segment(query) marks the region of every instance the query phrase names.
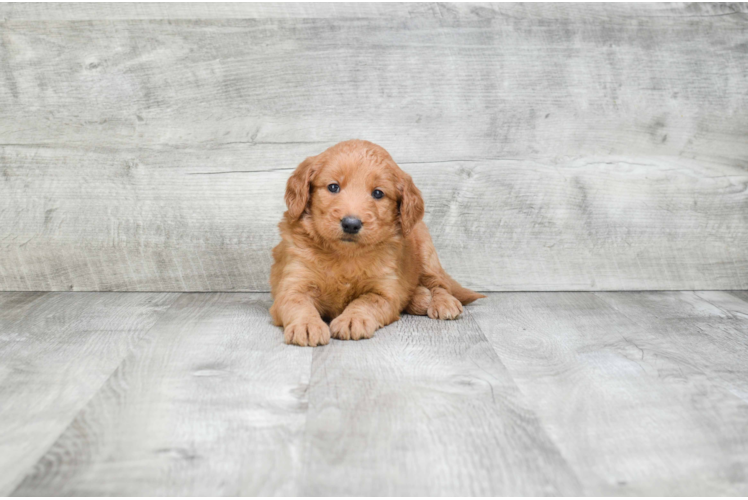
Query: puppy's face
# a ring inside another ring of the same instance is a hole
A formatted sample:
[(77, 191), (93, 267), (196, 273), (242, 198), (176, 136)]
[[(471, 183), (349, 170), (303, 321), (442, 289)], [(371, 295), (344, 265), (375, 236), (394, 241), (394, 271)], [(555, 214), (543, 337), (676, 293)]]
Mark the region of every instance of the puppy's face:
[(408, 175), (399, 168), (383, 148), (364, 141), (346, 141), (330, 148), (318, 156), (307, 158), (296, 170), (288, 182), (286, 200), (291, 218), (309, 217), (308, 225), (319, 237), (336, 246), (374, 245), (400, 234), (407, 234), (423, 215), (423, 201), (419, 192)]

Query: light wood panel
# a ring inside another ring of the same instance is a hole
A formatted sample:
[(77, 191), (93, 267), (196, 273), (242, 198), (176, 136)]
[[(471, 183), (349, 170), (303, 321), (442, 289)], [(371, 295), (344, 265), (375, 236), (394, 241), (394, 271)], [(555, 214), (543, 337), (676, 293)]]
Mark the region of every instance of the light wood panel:
[(405, 4), (331, 5), (53, 5), (8, 4), (0, 7), (0, 211), (0, 286), (5, 290), (266, 290), (271, 247), (278, 239), (273, 227), (282, 213), (282, 186), (291, 169), (306, 156), (346, 138), (361, 137), (382, 144), (414, 176), (427, 198), (428, 218), (445, 265), (464, 284), (484, 290), (738, 289), (747, 287), (748, 205), (748, 143), (743, 139), (748, 125), (748, 25), (745, 5), (574, 5)]
[(575, 495), (579, 492), (577, 479), (530, 409), (527, 402), (473, 320), (468, 316), (456, 321), (435, 321), (424, 317), (404, 316), (400, 321), (378, 332), (372, 340), (353, 342), (333, 341), (327, 348), (315, 349), (309, 397), (309, 411), (306, 436), (304, 492), (311, 495), (416, 495), (464, 496), (473, 495)]
[(304, 428), (312, 350), (283, 345), (282, 333), (270, 324), (267, 296), (250, 296), (243, 294), (183, 294), (151, 331), (138, 350), (128, 357), (55, 443), (15, 491), (15, 495), (206, 495), (295, 495), (301, 470), (301, 446)]
[(8, 495), (19, 483), (27, 471), (39, 460), (122, 361), (175, 299), (176, 294), (89, 294), (0, 293), (0, 472), (0, 495)]
[[(748, 288), (748, 174), (739, 168), (688, 160), (607, 158), (598, 157), (554, 162), (491, 160), (404, 164), (424, 193), (427, 209), (426, 220), (445, 268), (466, 286), (482, 290), (592, 290)], [(84, 154), (72, 150), (15, 148), (10, 161), (22, 175), (12, 175), (5, 182), (7, 196), (0, 203), (9, 220), (0, 261), (1, 285), (7, 289), (30, 290), (266, 290), (269, 286), (270, 250), (279, 240), (277, 224), (284, 209), (283, 192), (289, 171), (272, 164), (270, 149), (247, 152), (232, 149), (211, 155), (192, 150), (177, 153), (109, 150)], [(311, 153), (313, 146), (292, 146), (300, 158)], [(265, 160), (278, 170), (256, 169)], [(241, 161), (250, 166), (234, 170)]]
[(599, 3), (587, 5), (579, 4), (557, 4), (550, 3), (533, 5), (518, 3), (372, 3), (308, 3), (278, 2), (238, 3), (120, 3), (108, 5), (100, 3), (51, 3), (46, 6), (20, 2), (0, 4), (0, 20), (92, 20), (177, 19), (309, 18), (389, 18), (421, 16), (428, 18), (475, 18), (488, 19), (497, 17), (528, 18), (573, 19), (582, 16), (603, 20), (612, 18), (651, 17), (671, 17), (683, 19), (716, 16), (736, 16), (740, 19), (747, 9), (743, 3), (695, 3), (684, 5), (675, 3), (654, 5)]
[(748, 360), (746, 303), (728, 294), (713, 292), (582, 294), (578, 293), (494, 294), (469, 309), (538, 415), (540, 421), (580, 479), (585, 495), (745, 495), (748, 490), (748, 438), (748, 403), (744, 389), (748, 383)]
[(406, 20), (376, 19), (266, 19), (75, 21), (3, 21), (2, 133), (3, 144), (101, 146), (217, 147), (224, 145), (300, 142), (334, 142), (356, 136), (382, 143), (402, 161), (437, 161), (511, 156), (654, 155), (716, 157), (729, 161), (745, 159), (748, 145), (738, 140), (748, 119), (741, 114), (747, 106), (744, 44), (748, 39), (745, 14), (699, 17), (689, 21), (677, 16), (645, 16), (642, 7), (634, 7), (630, 15), (584, 16), (585, 6), (576, 6), (551, 16), (527, 6), (517, 19), (488, 13), (486, 18), (437, 18), (416, 14)]

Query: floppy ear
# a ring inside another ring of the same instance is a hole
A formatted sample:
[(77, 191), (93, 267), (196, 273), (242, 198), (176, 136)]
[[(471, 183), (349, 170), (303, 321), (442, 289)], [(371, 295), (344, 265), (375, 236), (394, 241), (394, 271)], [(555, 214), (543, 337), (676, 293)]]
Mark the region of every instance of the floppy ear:
[(299, 219), (306, 208), (309, 200), (311, 185), (310, 185), (312, 177), (315, 171), (315, 164), (316, 156), (306, 158), (296, 169), (287, 182), (287, 186), (285, 196), (285, 201), (288, 208), (288, 213), (292, 219)]
[(401, 226), (403, 234), (407, 235), (413, 228), (424, 217), (424, 202), (420, 191), (414, 184), (410, 175), (403, 172), (400, 178), (398, 188), (401, 194), (401, 198), (399, 207)]

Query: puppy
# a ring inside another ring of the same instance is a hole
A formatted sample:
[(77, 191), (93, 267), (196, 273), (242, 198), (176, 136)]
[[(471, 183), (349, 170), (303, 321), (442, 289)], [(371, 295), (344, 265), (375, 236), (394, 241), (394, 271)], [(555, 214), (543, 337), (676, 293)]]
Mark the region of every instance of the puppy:
[(423, 218), (424, 204), (421, 194), (409, 175), (402, 171), (385, 149), (368, 141), (350, 140), (338, 144), (302, 162), (288, 180), (285, 199), (288, 209), (279, 225), (282, 241), (274, 248), (270, 282), (274, 302), (270, 310), (274, 323), (284, 328), (284, 342), (304, 346), (326, 345), (331, 337), (343, 340), (371, 338), (376, 330), (397, 320), (401, 312), (447, 320), (457, 318), (463, 311), (462, 306), (485, 296), (462, 287), (443, 270)]

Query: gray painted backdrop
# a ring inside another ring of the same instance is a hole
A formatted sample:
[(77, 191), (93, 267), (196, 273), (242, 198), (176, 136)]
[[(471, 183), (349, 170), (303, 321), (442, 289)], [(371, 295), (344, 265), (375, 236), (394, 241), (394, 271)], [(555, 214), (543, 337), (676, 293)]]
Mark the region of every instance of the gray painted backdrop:
[(210, 4), (3, 4), (0, 13), (0, 290), (159, 290), (163, 291), (266, 290), (286, 179), (300, 160), (346, 138), (363, 138), (382, 144), (416, 181), (426, 197), (427, 221), (444, 265), (463, 284), (483, 290), (748, 289), (748, 7), (744, 4), (492, 4)]

